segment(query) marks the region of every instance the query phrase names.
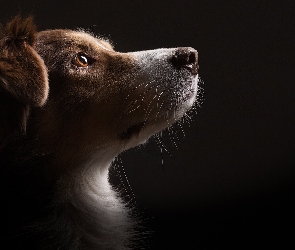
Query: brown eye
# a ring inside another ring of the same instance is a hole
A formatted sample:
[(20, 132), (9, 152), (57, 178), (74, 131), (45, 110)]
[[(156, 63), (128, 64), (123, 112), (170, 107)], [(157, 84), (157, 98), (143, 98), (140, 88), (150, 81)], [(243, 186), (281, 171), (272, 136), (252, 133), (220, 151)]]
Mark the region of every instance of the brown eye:
[(73, 64), (78, 67), (87, 67), (90, 63), (91, 60), (86, 54), (82, 53), (78, 53), (75, 57), (73, 61)]

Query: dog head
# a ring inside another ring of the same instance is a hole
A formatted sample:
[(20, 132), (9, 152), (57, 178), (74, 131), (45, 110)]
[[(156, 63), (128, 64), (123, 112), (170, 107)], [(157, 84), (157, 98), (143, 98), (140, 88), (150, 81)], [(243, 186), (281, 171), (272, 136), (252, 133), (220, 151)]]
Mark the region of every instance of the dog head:
[(57, 145), (75, 154), (98, 151), (109, 152), (109, 155), (115, 156), (122, 151), (146, 141), (149, 137), (174, 123), (193, 105), (197, 94), (198, 84), (198, 53), (192, 48), (159, 49), (148, 51), (125, 53), (116, 52), (110, 43), (82, 31), (60, 30), (50, 30), (39, 32), (35, 48), (44, 60), (49, 72), (50, 86), (51, 91), (47, 104), (42, 108), (36, 110), (33, 121), (35, 130), (39, 138), (43, 138), (47, 145)]

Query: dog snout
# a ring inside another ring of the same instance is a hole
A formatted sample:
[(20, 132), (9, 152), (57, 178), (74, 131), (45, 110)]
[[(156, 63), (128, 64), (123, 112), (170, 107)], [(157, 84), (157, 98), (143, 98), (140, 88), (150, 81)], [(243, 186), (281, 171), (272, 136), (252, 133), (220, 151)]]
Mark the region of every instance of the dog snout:
[(178, 69), (183, 68), (184, 68), (188, 69), (191, 73), (195, 75), (198, 74), (199, 67), (198, 62), (198, 53), (195, 49), (187, 47), (180, 47), (175, 50), (171, 58), (170, 57), (170, 61), (174, 67)]

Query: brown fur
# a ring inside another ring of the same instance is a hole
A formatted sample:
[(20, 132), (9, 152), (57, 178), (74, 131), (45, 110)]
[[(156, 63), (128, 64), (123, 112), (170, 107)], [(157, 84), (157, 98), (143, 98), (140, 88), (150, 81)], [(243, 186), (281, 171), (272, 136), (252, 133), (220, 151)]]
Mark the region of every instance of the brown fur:
[(24, 19), (18, 15), (5, 25), (0, 27), (0, 114), (1, 118), (0, 123), (0, 149), (5, 144), (9, 137), (15, 134), (25, 132), (30, 106), (40, 106), (44, 104), (47, 98), (49, 88), (48, 83), (47, 70), (43, 61), (33, 48), (36, 37), (36, 27), (31, 16)]

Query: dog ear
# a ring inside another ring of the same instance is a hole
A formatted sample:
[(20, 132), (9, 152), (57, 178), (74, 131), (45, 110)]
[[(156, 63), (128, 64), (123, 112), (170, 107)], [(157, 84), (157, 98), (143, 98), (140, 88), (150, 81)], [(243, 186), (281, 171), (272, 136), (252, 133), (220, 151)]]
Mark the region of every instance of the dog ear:
[(44, 104), (47, 98), (49, 89), (48, 84), (48, 79), (47, 70), (42, 58), (37, 53), (33, 48), (34, 42), (35, 42), (36, 28), (32, 17), (29, 17), (23, 20), (20, 16), (16, 16), (0, 30), (2, 38), (0, 41), (0, 87), (8, 92), (17, 100), (24, 104), (31, 106), (40, 106)]
[(42, 106), (47, 99), (49, 89), (48, 80), (47, 69), (42, 59), (33, 48), (35, 42), (36, 28), (32, 16), (24, 19), (18, 15), (5, 25), (0, 27), (0, 117), (0, 149), (11, 135), (25, 132), (29, 113), (30, 106)]

